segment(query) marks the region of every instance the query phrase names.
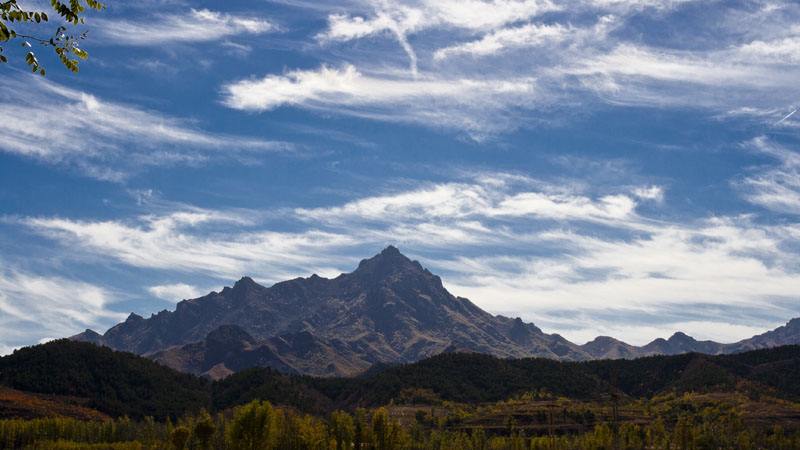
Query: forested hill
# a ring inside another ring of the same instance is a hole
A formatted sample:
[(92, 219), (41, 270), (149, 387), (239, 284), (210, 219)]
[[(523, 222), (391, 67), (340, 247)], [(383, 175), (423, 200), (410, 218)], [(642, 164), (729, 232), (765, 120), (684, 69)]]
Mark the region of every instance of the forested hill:
[(178, 372), (138, 356), (85, 343), (61, 340), (23, 349), (0, 359), (0, 384), (21, 391), (85, 398), (88, 406), (113, 416), (172, 418), (202, 408), (220, 410), (255, 399), (263, 399), (314, 413), (359, 406), (374, 406), (394, 402), (434, 403), (445, 400), (469, 403), (497, 401), (525, 393), (546, 391), (552, 394), (577, 399), (596, 399), (613, 392), (627, 397), (649, 397), (663, 392), (712, 391), (737, 391), (794, 400), (800, 399), (800, 388), (794, 380), (800, 379), (800, 346), (787, 346), (732, 355), (711, 356), (698, 354), (647, 357), (642, 359), (581, 362), (560, 362), (547, 359), (502, 359), (480, 354), (458, 353), (443, 354), (412, 364), (384, 367), (357, 378), (322, 378), (288, 375), (269, 369), (250, 369), (213, 383), (207, 380)]
[[(631, 397), (648, 397), (665, 392), (742, 391), (755, 395), (764, 394), (792, 400), (800, 400), (800, 386), (796, 382), (800, 377), (800, 346), (785, 346), (731, 355), (712, 356), (701, 354), (645, 357), (633, 360), (609, 360), (585, 362), (560, 362), (542, 358), (502, 359), (480, 354), (455, 353), (439, 355), (417, 363), (392, 367), (367, 377), (352, 379), (307, 378), (309, 384), (339, 404), (373, 406), (400, 399), (414, 400), (414, 395), (433, 396), (432, 400), (445, 400), (469, 403), (498, 401), (527, 392), (546, 391), (555, 395), (576, 399), (597, 399), (613, 393)], [(260, 373), (258, 369), (232, 376), (214, 385), (218, 388), (224, 386), (237, 386)]]
[(22, 391), (75, 397), (88, 399), (87, 406), (114, 416), (128, 416), (134, 418), (149, 416), (157, 418), (176, 417), (193, 410), (198, 410), (208, 405), (208, 381), (167, 368), (147, 359), (130, 353), (114, 351), (108, 348), (63, 339), (31, 347), (24, 348), (0, 359), (0, 384)]

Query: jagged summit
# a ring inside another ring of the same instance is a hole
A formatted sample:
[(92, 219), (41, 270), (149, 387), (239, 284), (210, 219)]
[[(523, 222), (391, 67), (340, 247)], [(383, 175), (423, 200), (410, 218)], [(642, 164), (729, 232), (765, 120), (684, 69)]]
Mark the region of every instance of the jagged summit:
[(144, 319), (143, 317), (133, 312), (131, 312), (127, 318), (125, 322), (136, 322)]
[(231, 289), (237, 292), (245, 291), (253, 289), (263, 288), (264, 287), (257, 283), (249, 276), (244, 276), (235, 283)]
[(419, 263), (417, 263), (401, 253), (397, 247), (390, 245), (374, 256), (370, 258), (361, 261), (356, 271), (361, 270), (364, 268), (379, 266), (406, 268), (413, 266), (415, 267), (419, 265)]
[[(339, 278), (355, 281), (363, 286), (369, 285), (392, 284), (401, 284), (409, 287), (413, 286), (418, 289), (424, 291), (436, 290), (444, 295), (444, 289), (441, 279), (423, 267), (418, 261), (412, 260), (403, 254), (395, 246), (389, 246), (378, 254), (370, 258), (362, 260), (354, 271), (348, 274), (342, 274)], [(452, 297), (448, 292), (445, 297)]]

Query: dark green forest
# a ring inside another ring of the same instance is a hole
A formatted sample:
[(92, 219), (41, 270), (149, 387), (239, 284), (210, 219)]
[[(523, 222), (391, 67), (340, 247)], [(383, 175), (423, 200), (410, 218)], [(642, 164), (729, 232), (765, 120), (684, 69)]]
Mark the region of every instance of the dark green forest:
[(59, 340), (22, 349), (0, 359), (0, 384), (22, 391), (87, 398), (89, 406), (114, 417), (173, 419), (201, 409), (219, 411), (254, 400), (267, 400), (275, 404), (293, 407), (301, 411), (320, 414), (339, 409), (352, 410), (358, 407), (376, 407), (396, 401), (414, 390), (428, 393), (425, 402), (495, 403), (525, 392), (547, 391), (553, 395), (572, 399), (595, 400), (611, 395), (633, 398), (648, 398), (665, 392), (739, 392), (754, 396), (767, 395), (791, 401), (800, 399), (800, 346), (787, 346), (732, 355), (711, 356), (698, 354), (650, 357), (631, 360), (609, 360), (571, 363), (542, 359), (502, 359), (480, 354), (454, 353), (440, 355), (412, 364), (385, 367), (356, 378), (317, 378), (284, 374), (268, 368), (250, 369), (216, 382), (177, 372), (142, 357), (86, 343)]
[[(61, 340), (19, 350), (0, 359), (0, 387), (19, 393), (15, 411), (24, 410), (25, 402), (77, 402), (106, 418), (91, 420), (37, 413), (24, 419), (0, 419), (0, 448), (59, 449), (375, 449), (800, 449), (800, 426), (800, 347), (792, 346), (721, 356), (692, 354), (624, 360), (567, 363), (543, 359), (504, 360), (485, 355), (460, 353), (443, 354), (414, 364), (378, 367), (356, 378), (318, 378), (288, 375), (269, 369), (250, 369), (216, 382), (176, 372), (140, 356), (77, 342)], [(8, 406), (0, 395), (0, 411)]]

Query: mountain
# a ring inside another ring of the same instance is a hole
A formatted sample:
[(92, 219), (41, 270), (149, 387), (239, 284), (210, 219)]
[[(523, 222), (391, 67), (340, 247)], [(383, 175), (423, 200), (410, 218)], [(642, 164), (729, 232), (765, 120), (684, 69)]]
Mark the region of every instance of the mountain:
[(580, 347), (583, 351), (590, 355), (592, 359), (627, 359), (657, 355), (677, 355), (687, 353), (700, 353), (710, 355), (714, 355), (738, 353), (753, 350), (800, 344), (800, 319), (793, 319), (785, 325), (768, 332), (735, 343), (725, 344), (707, 340), (699, 341), (681, 332), (676, 332), (668, 339), (659, 338), (641, 347), (633, 346), (609, 337), (600, 337)]
[(89, 329), (71, 339), (144, 355), (175, 369), (217, 379), (251, 367), (270, 367), (283, 372), (323, 376), (348, 376), (358, 374), (377, 364), (411, 363), (444, 352), (477, 352), (504, 358), (542, 357), (566, 361), (626, 358), (665, 354), (670, 355), (692, 352), (722, 354), (789, 344), (800, 344), (800, 320), (794, 320), (784, 327), (735, 344), (721, 344), (710, 341), (698, 341), (680, 332), (667, 339), (659, 339), (639, 348), (609, 337), (599, 337), (581, 347), (556, 334), (547, 334), (537, 327), (520, 319), (489, 314), (465, 298), (454, 296), (443, 287), (441, 279), (405, 256), (395, 247), (389, 246), (376, 256), (361, 261), (355, 271), (330, 279), (314, 275), (282, 282), (266, 288), (245, 276), (232, 286), (199, 298), (179, 302), (175, 311), (162, 311), (146, 319), (133, 313), (123, 322), (111, 328), (103, 336)]
[(795, 318), (784, 325), (773, 330), (736, 343), (731, 345), (729, 352), (739, 352), (763, 348), (775, 347), (785, 345), (793, 345), (800, 344), (800, 318)]
[(580, 347), (557, 335), (547, 335), (538, 328), (521, 320), (491, 315), (464, 298), (453, 296), (443, 287), (441, 279), (390, 246), (374, 257), (361, 261), (355, 271), (330, 279), (314, 276), (281, 282), (267, 288), (245, 276), (231, 287), (196, 299), (180, 301), (174, 312), (163, 311), (146, 319), (134, 314), (102, 335), (89, 330), (72, 338), (151, 357), (175, 369), (217, 377), (252, 366), (266, 366), (287, 372), (327, 376), (355, 375), (378, 363), (406, 363), (444, 352), (468, 351), (515, 358), (534, 356), (568, 360), (583, 360), (589, 357)]
[(581, 346), (581, 349), (596, 359), (627, 359), (639, 356), (641, 352), (639, 348), (618, 340), (614, 338), (606, 336), (600, 336)]

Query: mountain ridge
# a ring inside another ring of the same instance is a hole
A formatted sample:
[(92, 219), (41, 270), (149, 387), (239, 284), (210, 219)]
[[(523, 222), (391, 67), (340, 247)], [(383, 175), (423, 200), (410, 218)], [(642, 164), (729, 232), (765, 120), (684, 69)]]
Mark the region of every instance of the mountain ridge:
[(444, 288), (441, 278), (401, 253), (395, 246), (389, 246), (373, 257), (361, 260), (355, 270), (329, 279), (314, 274), (277, 283), (270, 287), (263, 286), (244, 276), (233, 285), (197, 298), (180, 301), (173, 312), (165, 310), (146, 318), (133, 314), (101, 335), (89, 329), (71, 338), (146, 356), (174, 369), (215, 378), (220, 378), (250, 367), (269, 367), (288, 373), (322, 376), (353, 376), (377, 364), (411, 363), (440, 353), (457, 352), (484, 353), (503, 358), (541, 357), (567, 361), (626, 358), (694, 352), (713, 354), (731, 353), (789, 344), (800, 344), (800, 320), (796, 319), (777, 329), (733, 344), (699, 341), (679, 331), (668, 339), (657, 339), (640, 348), (609, 337), (600, 337), (579, 346), (556, 334), (548, 334), (521, 319), (489, 314), (466, 298), (455, 296)]

